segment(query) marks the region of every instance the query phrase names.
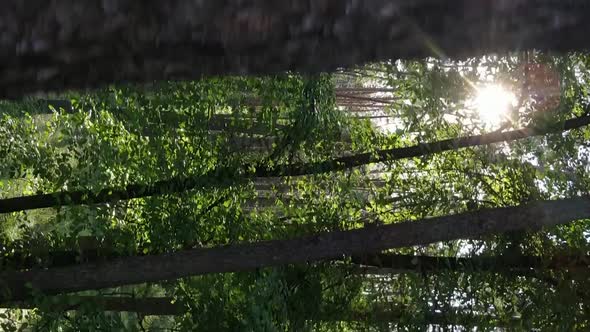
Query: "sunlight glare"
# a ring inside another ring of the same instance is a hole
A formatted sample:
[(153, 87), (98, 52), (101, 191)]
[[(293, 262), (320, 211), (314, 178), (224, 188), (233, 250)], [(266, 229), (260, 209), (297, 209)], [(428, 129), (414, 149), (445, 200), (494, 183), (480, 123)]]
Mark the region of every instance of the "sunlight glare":
[(508, 119), (510, 109), (516, 106), (517, 101), (515, 95), (498, 85), (488, 85), (477, 89), (477, 94), (474, 99), (474, 106), (479, 114), (481, 120), (486, 124), (494, 126), (500, 124)]

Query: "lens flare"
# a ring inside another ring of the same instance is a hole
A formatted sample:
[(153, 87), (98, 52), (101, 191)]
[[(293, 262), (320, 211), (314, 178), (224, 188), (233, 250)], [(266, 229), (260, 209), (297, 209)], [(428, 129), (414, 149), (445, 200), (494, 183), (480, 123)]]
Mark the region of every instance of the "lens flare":
[(515, 95), (499, 85), (488, 85), (475, 89), (477, 90), (477, 94), (473, 100), (473, 104), (478, 113), (480, 118), (485, 124), (494, 126), (500, 124), (508, 119), (509, 114), (509, 110), (516, 106), (517, 102)]

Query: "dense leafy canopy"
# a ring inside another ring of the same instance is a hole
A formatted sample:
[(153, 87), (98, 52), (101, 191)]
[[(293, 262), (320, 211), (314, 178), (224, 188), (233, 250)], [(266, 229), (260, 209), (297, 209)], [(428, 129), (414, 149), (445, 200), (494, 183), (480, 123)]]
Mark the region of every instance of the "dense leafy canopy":
[[(208, 184), (184, 187), (182, 182), (163, 182), (166, 186), (155, 194), (109, 200), (98, 204), (74, 204), (1, 214), (1, 261), (4, 270), (52, 268), (59, 265), (106, 261), (121, 256), (148, 255), (277, 239), (287, 239), (313, 233), (369, 227), (536, 201), (588, 195), (590, 129), (583, 127), (563, 132), (565, 121), (586, 116), (589, 101), (590, 57), (584, 54), (553, 56), (537, 52), (477, 58), (459, 62), (432, 59), (378, 63), (329, 75), (310, 76), (291, 74), (268, 77), (223, 77), (191, 82), (162, 82), (147, 86), (114, 86), (88, 93), (74, 93), (16, 102), (0, 102), (0, 194), (2, 199), (46, 193), (84, 191), (89, 193), (114, 192), (131, 184), (148, 186), (169, 179), (204, 178)], [(523, 232), (392, 250), (383, 254), (409, 256), (413, 268), (394, 260), (343, 257), (339, 260), (298, 264), (83, 292), (85, 302), (70, 306), (73, 294), (54, 297), (34, 293), (26, 310), (6, 309), (0, 315), (3, 330), (76, 331), (80, 330), (251, 331), (443, 330), (490, 330), (501, 327), (563, 331), (588, 329), (590, 313), (588, 298), (590, 231), (588, 219), (534, 233)], [(290, 170), (293, 165), (320, 165), (324, 161), (454, 138), (505, 132), (528, 126), (547, 134), (516, 140), (429, 153), (304, 176), (251, 176), (257, 168)], [(497, 124), (484, 123), (472, 104), (479, 86), (493, 83), (513, 92), (519, 103)], [(142, 301), (154, 297), (171, 299), (161, 315), (142, 315)], [(110, 309), (107, 296), (121, 296), (137, 301), (135, 310)], [(427, 268), (419, 263), (422, 256), (441, 257), (441, 262)], [(481, 265), (481, 258), (495, 259), (491, 265)]]

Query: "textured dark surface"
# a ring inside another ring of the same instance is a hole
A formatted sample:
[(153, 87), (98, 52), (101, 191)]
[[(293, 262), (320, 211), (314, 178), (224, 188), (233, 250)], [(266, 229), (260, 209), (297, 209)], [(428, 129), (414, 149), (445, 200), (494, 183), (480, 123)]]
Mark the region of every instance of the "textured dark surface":
[(231, 245), (205, 249), (194, 249), (159, 255), (123, 258), (103, 263), (91, 263), (62, 268), (36, 269), (22, 272), (8, 271), (0, 273), (0, 302), (24, 300), (31, 295), (31, 288), (46, 294), (52, 294), (115, 287), (125, 285), (159, 281), (212, 273), (234, 272), (290, 264), (305, 264), (309, 262), (375, 253), (387, 249), (423, 245), (436, 242), (478, 237), (514, 231), (533, 231), (590, 217), (590, 198), (585, 197), (561, 200), (533, 202), (523, 206), (489, 209), (455, 215), (418, 220), (346, 231), (336, 231), (288, 240), (279, 240), (237, 245)]
[(3, 0), (0, 5), (0, 97), (15, 97), (40, 91), (95, 87), (110, 82), (124, 81), (143, 82), (166, 79), (194, 79), (204, 75), (227, 74), (260, 74), (291, 70), (316, 72), (382, 59), (439, 56), (463, 57), (492, 52), (533, 48), (559, 51), (588, 49), (590, 42), (585, 33), (590, 30), (590, 5), (589, 1), (523, 0), (287, 0), (148, 0), (144, 1), (112, 0), (85, 2), (70, 0)]

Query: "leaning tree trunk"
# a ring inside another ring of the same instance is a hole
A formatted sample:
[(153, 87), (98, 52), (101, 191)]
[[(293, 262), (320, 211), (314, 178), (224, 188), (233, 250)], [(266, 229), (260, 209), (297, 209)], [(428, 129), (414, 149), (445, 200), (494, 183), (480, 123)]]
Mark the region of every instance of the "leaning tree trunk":
[[(411, 325), (415, 319), (417, 325), (451, 325), (474, 326), (483, 322), (492, 323), (496, 326), (507, 326), (506, 322), (501, 322), (495, 317), (484, 315), (476, 315), (466, 312), (455, 311), (442, 313), (421, 313), (388, 303), (371, 306), (368, 311), (352, 310), (339, 310), (335, 311), (329, 306), (318, 312), (303, 312), (298, 316), (313, 321), (363, 323), (367, 324), (388, 322), (389, 323), (398, 323), (403, 319)], [(188, 308), (171, 298), (163, 297), (150, 297), (142, 298), (111, 296), (64, 296), (55, 301), (50, 310), (54, 312), (80, 310), (89, 305), (104, 311), (119, 312), (131, 312), (143, 315), (153, 315), (162, 316), (181, 315), (187, 312)], [(2, 308), (33, 309), (39, 307), (35, 304), (30, 302), (14, 302), (3, 304)], [(520, 321), (514, 319), (514, 324)], [(412, 318), (408, 322), (408, 316)]]
[[(65, 296), (62, 298), (54, 301), (50, 309), (55, 312), (64, 311), (80, 310), (90, 305), (104, 311), (125, 312), (132, 312), (144, 315), (156, 315), (160, 316), (169, 315), (181, 315), (186, 312), (186, 308), (182, 304), (175, 302), (173, 298), (163, 297), (140, 297), (108, 296)], [(16, 302), (2, 303), (0, 307), (4, 308), (27, 309), (38, 308), (37, 304), (30, 302), (21, 302)]]
[(529, 0), (375, 0), (369, 1), (347, 0), (295, 0), (291, 1), (255, 0), (196, 1), (192, 0), (146, 1), (136, 2), (125, 0), (86, 2), (59, 0), (45, 2), (34, 0), (4, 0), (0, 6), (0, 97), (16, 97), (26, 93), (48, 90), (95, 87), (107, 83), (122, 81), (143, 82), (168, 79), (192, 79), (211, 74), (260, 74), (291, 70), (306, 72), (328, 71), (347, 66), (392, 58), (410, 58), (432, 56), (464, 57), (511, 50), (531, 49), (562, 51), (589, 49), (590, 41), (585, 32), (590, 30), (590, 7), (583, 1)]
[(442, 241), (478, 237), (512, 231), (526, 230), (533, 231), (579, 219), (590, 218), (590, 198), (580, 198), (537, 202), (517, 207), (490, 209), (461, 214), (346, 231), (337, 231), (288, 240), (278, 240), (205, 249), (196, 249), (159, 255), (124, 258), (109, 262), (50, 269), (39, 269), (20, 272), (12, 271), (0, 273), (0, 302), (24, 300), (33, 293), (52, 294), (113, 287), (131, 284), (160, 281), (204, 274), (250, 270), (258, 268), (291, 264), (298, 264), (329, 259), (340, 259), (345, 256), (375, 253), (385, 249), (421, 245)]
[[(515, 273), (520, 272), (525, 273), (552, 270), (560, 270), (585, 271), (589, 269), (590, 255), (556, 255), (552, 257), (528, 256), (488, 256), (466, 257), (447, 257), (425, 256), (381, 253), (372, 255), (356, 256), (351, 258), (353, 263), (365, 266), (367, 272), (375, 271), (375, 267), (383, 269), (389, 274), (415, 272), (422, 273), (447, 271), (460, 272), (470, 272)], [(363, 271), (362, 266), (359, 271)]]
[(372, 325), (390, 326), (401, 323), (407, 329), (408, 327), (421, 328), (417, 330), (438, 331), (446, 331), (445, 329), (439, 330), (433, 329), (433, 326), (446, 327), (450, 326), (468, 328), (481, 327), (485, 329), (490, 327), (501, 328), (520, 327), (522, 323), (521, 318), (512, 318), (508, 320), (502, 320), (496, 316), (457, 310), (449, 310), (442, 312), (421, 312), (414, 309), (406, 308), (389, 303), (382, 303), (372, 306), (368, 311), (353, 310), (349, 310), (334, 312), (320, 312), (313, 315), (311, 321), (326, 321), (356, 323), (355, 326)]
[(218, 187), (233, 184), (239, 179), (310, 175), (344, 170), (365, 165), (428, 155), (445, 151), (450, 151), (462, 148), (502, 142), (508, 142), (520, 139), (579, 128), (590, 124), (590, 116), (582, 116), (548, 128), (532, 127), (527, 127), (512, 131), (483, 134), (443, 140), (430, 143), (424, 143), (408, 147), (379, 150), (367, 153), (362, 153), (314, 163), (280, 165), (274, 168), (269, 168), (266, 164), (244, 165), (241, 170), (224, 167), (217, 168), (204, 175), (189, 177), (178, 177), (165, 180), (161, 180), (151, 184), (128, 184), (124, 189), (112, 188), (105, 188), (98, 192), (86, 191), (57, 192), (53, 193), (0, 199), (0, 213), (6, 213), (34, 209), (83, 204), (99, 204), (121, 200), (184, 192), (188, 190), (206, 188), (214, 186)]

